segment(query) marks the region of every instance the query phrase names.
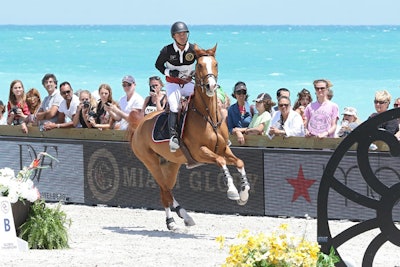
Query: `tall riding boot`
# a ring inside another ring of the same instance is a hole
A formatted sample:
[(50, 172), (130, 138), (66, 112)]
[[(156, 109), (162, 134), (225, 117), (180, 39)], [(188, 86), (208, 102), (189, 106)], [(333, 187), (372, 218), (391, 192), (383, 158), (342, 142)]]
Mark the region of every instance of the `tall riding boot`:
[(168, 118), (168, 126), (170, 135), (170, 139), (169, 143), (170, 149), (171, 152), (175, 152), (176, 150), (180, 148), (179, 141), (179, 137), (176, 129), (177, 127), (177, 121), (178, 113), (172, 112), (170, 112)]

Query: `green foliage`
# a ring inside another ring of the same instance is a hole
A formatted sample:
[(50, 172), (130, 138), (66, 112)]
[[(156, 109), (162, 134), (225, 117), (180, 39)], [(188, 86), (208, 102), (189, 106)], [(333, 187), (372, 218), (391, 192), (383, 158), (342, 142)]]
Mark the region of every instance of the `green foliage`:
[(330, 266), (334, 266), (334, 264), (339, 262), (340, 260), (340, 259), (335, 253), (335, 251), (333, 247), (331, 247), (329, 255), (323, 254), (325, 253), (320, 252), (318, 256), (317, 267), (323, 267)]
[(71, 220), (67, 218), (66, 213), (60, 210), (61, 206), (59, 203), (55, 208), (48, 208), (42, 199), (41, 201), (37, 201), (32, 205), (28, 219), (20, 228), (20, 232), (19, 237), (28, 242), (29, 248), (36, 249), (57, 249), (68, 248), (68, 234), (67, 229), (71, 224)]

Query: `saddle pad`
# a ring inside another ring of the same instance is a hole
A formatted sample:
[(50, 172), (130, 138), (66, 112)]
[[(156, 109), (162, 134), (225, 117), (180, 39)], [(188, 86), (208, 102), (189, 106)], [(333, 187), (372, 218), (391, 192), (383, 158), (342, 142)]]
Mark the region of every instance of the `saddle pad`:
[[(168, 126), (168, 113), (164, 112), (156, 116), (156, 120), (153, 127), (152, 133), (152, 137), (153, 141), (157, 143), (160, 142), (164, 142), (169, 140), (170, 139)], [(178, 135), (179, 133), (181, 139), (183, 137), (182, 136), (186, 114), (185, 112), (185, 115), (181, 114), (177, 127)]]

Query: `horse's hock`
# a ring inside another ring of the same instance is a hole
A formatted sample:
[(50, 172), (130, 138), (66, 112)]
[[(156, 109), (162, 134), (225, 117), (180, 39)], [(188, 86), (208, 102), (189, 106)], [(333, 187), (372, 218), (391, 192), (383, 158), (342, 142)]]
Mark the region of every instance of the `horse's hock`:
[[(400, 117), (400, 109), (393, 109), (370, 119), (359, 126), (347, 137), (341, 142), (331, 157), (323, 173), (318, 194), (318, 240), (324, 253), (329, 253), (332, 246), (340, 256), (340, 247), (368, 231), (373, 230), (378, 231), (368, 244), (354, 244), (359, 246), (368, 245), (362, 260), (362, 266), (373, 266), (374, 258), (385, 243), (389, 242), (396, 246), (400, 246), (400, 230), (396, 225), (393, 213), (398, 212), (399, 206), (396, 206), (400, 198), (400, 186), (399, 175), (395, 169), (387, 168), (376, 168), (376, 162), (369, 157), (373, 152), (368, 151), (372, 142), (383, 141), (389, 146), (389, 151), (392, 157), (398, 157), (400, 153), (400, 143), (394, 135), (377, 127), (383, 123)], [(335, 235), (330, 232), (328, 219), (330, 211), (335, 208), (331, 195), (335, 195), (335, 201), (340, 196), (344, 201), (352, 202), (357, 209), (365, 210), (365, 213), (369, 214), (370, 218), (360, 221), (353, 226)], [(356, 182), (358, 187), (361, 182), (368, 190), (363, 192), (357, 189), (352, 181), (338, 179), (342, 171), (339, 166), (340, 162), (345, 158), (348, 151), (355, 144), (357, 145), (356, 164), (351, 171), (360, 173)], [(343, 261), (336, 266), (346, 266)]]

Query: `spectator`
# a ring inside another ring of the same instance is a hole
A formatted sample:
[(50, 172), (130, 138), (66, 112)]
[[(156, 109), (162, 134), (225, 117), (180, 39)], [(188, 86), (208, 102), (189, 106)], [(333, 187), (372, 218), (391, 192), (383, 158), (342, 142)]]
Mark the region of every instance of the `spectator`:
[(45, 123), (50, 122), (59, 123), (58, 118), (59, 108), (61, 101), (62, 103), (63, 98), (57, 88), (57, 80), (55, 74), (46, 74), (42, 80), (42, 84), (45, 88), (48, 94), (44, 99), (39, 110), (36, 115), (36, 119), (41, 122), (39, 122), (39, 127), (44, 130), (43, 126)]
[[(391, 98), (391, 96), (389, 92), (385, 90), (381, 90), (383, 91), (378, 91), (375, 93), (375, 97), (374, 102), (376, 112), (371, 114), (368, 118), (371, 118), (388, 110), (390, 104)], [(384, 129), (393, 134), (396, 134), (399, 130), (399, 125), (397, 119), (392, 119), (394, 120), (387, 121), (378, 126), (378, 128)]]
[(45, 130), (50, 130), (56, 128), (70, 128), (74, 127), (73, 122), (73, 116), (75, 115), (77, 108), (79, 104), (79, 97), (73, 94), (73, 90), (69, 82), (64, 82), (60, 84), (60, 93), (63, 98), (61, 102), (59, 107), (58, 118), (57, 123), (51, 122), (47, 123), (43, 126)]
[(167, 102), (167, 98), (165, 92), (161, 91), (164, 85), (160, 77), (158, 76), (153, 76), (149, 78), (149, 96), (146, 97), (143, 105), (142, 110), (144, 113), (144, 115), (150, 114), (151, 112), (164, 110)]
[(29, 118), (28, 116), (27, 122), (29, 126), (38, 126), (38, 124), (36, 118), (37, 112), (38, 112), (41, 105), (41, 99), (40, 94), (38, 90), (34, 88), (31, 88), (26, 94), (26, 100), (30, 113)]
[(297, 99), (293, 107), (293, 111), (294, 110), (300, 114), (303, 120), (305, 126), (306, 119), (304, 115), (304, 111), (307, 105), (312, 102), (312, 97), (310, 92), (305, 88), (303, 88), (297, 95), (298, 98)]
[(307, 106), (305, 110), (306, 124), (306, 136), (316, 136), (319, 138), (330, 137), (334, 137), (336, 131), (338, 116), (338, 106), (333, 102), (329, 100), (327, 96), (329, 89), (330, 81), (323, 79), (318, 79), (313, 82), (314, 88), (316, 93), (317, 101), (313, 102)]
[(332, 89), (330, 88), (328, 91), (328, 92), (327, 96), (328, 100), (332, 100), (332, 99), (334, 95), (334, 93)]
[(235, 84), (232, 96), (234, 98), (238, 101), (231, 105), (228, 110), (228, 127), (229, 133), (233, 133), (233, 128), (244, 128), (248, 127), (251, 121), (252, 117), (250, 110), (250, 106), (247, 101), (248, 97), (246, 83), (240, 81)]
[(397, 98), (394, 103), (393, 106), (393, 108), (399, 108), (400, 106), (400, 98)]
[[(276, 97), (277, 101), (281, 96), (287, 96), (290, 100), (290, 90), (286, 88), (279, 88), (276, 92)], [(279, 110), (278, 106), (275, 106), (272, 111), (272, 117), (274, 113), (275, 112)]]
[(79, 100), (80, 102), (77, 108), (76, 113), (78, 116), (74, 116), (73, 119), (73, 123), (74, 127), (79, 128), (92, 128), (92, 124), (88, 121), (90, 116), (94, 116), (96, 113), (96, 108), (97, 104), (95, 99), (88, 90), (80, 90), (79, 95)]
[(293, 136), (304, 136), (305, 134), (304, 126), (303, 121), (299, 113), (298, 113), (291, 108), (291, 102), (289, 97), (283, 95), (278, 98), (278, 105), (279, 111), (275, 112), (271, 120), (270, 127), (268, 130), (268, 136), (271, 138), (275, 136), (284, 136), (288, 137)]
[(346, 107), (344, 110), (343, 114), (343, 118), (341, 123), (341, 127), (338, 132), (338, 137), (345, 137), (360, 124), (360, 122), (357, 115), (357, 111), (355, 108), (351, 107)]
[(26, 102), (26, 96), (24, 90), (23, 82), (19, 80), (15, 80), (10, 83), (9, 99), (7, 107), (8, 111), (8, 115), (7, 122), (8, 125), (21, 125), (23, 133), (28, 133), (28, 129), (25, 121), (30, 115), (28, 106)]
[(257, 113), (253, 116), (249, 126), (245, 128), (241, 128), (237, 127), (233, 129), (232, 133), (236, 135), (239, 143), (243, 145), (245, 141), (244, 135), (265, 135), (270, 123), (271, 117), (271, 108), (276, 104), (272, 100), (270, 95), (267, 93), (260, 93), (257, 98), (254, 102), (256, 102)]
[(112, 88), (107, 84), (101, 84), (98, 89), (98, 93), (100, 97), (100, 101), (98, 102), (95, 116), (90, 116), (89, 121), (93, 127), (100, 130), (107, 129), (114, 129), (116, 121), (114, 118), (119, 117), (110, 110), (110, 105), (113, 105), (119, 108), (117, 103), (113, 100), (112, 93)]
[(125, 75), (122, 80), (122, 86), (126, 94), (126, 95), (120, 98), (119, 103), (119, 107), (114, 104), (110, 104), (108, 111), (112, 111), (110, 113), (115, 121), (120, 121), (116, 127), (121, 130), (126, 130), (128, 127), (128, 123), (129, 113), (134, 110), (141, 112), (143, 106), (144, 100), (135, 90), (136, 86), (135, 79), (130, 75)]
[(194, 83), (192, 82), (192, 78), (195, 68), (195, 61), (196, 59), (193, 44), (189, 43), (189, 30), (187, 26), (184, 22), (178, 21), (171, 26), (170, 32), (174, 42), (163, 47), (156, 61), (155, 66), (162, 74), (166, 76), (166, 84), (167, 98), (169, 105), (168, 126), (170, 138), (169, 144), (171, 152), (175, 152), (180, 146), (179, 136), (177, 130), (178, 112), (180, 101), (182, 96), (189, 96), (193, 94), (194, 90)]
[(217, 104), (219, 109), (221, 113), (221, 121), (227, 123), (228, 111), (228, 110), (230, 103), (228, 95), (223, 91), (222, 87), (218, 87), (217, 92), (216, 90), (217, 96)]
[(4, 104), (0, 99), (0, 125), (7, 125), (7, 118), (4, 114), (6, 109)]

